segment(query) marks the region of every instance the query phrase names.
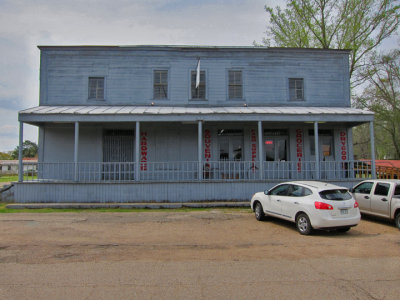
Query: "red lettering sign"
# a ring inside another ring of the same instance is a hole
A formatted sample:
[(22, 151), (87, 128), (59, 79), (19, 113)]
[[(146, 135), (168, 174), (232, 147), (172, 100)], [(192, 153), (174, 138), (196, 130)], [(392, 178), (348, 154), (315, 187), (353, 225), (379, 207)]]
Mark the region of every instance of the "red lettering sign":
[(296, 142), (297, 160), (297, 171), (300, 172), (302, 171), (303, 150), (303, 130), (301, 129), (297, 129), (296, 132)]
[(141, 146), (140, 150), (141, 150), (140, 166), (140, 170), (143, 171), (147, 171), (147, 149), (148, 151), (147, 142), (147, 132), (141, 132), (140, 142)]
[(345, 132), (344, 130), (340, 132), (340, 142), (341, 148), (340, 146), (341, 152), (341, 158), (343, 161), (347, 160), (347, 137), (346, 130)]
[(251, 153), (252, 169), (254, 173), (256, 170), (255, 162), (257, 158), (257, 136), (256, 131), (255, 129), (251, 129)]
[(204, 157), (206, 162), (210, 161), (211, 157), (211, 132), (209, 129), (205, 129), (204, 134)]

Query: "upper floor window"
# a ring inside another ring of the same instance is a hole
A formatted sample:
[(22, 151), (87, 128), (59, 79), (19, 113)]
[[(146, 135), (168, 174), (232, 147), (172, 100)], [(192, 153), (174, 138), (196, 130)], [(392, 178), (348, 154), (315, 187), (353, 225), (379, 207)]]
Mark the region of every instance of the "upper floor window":
[(200, 71), (200, 78), (198, 87), (196, 87), (196, 80), (197, 76), (198, 76), (196, 71), (192, 71), (191, 74), (191, 99), (196, 99), (205, 100), (206, 98), (206, 90), (205, 75), (205, 71)]
[(154, 99), (167, 99), (168, 97), (168, 70), (155, 70), (154, 73), (154, 96), (153, 94)]
[(291, 101), (295, 101), (304, 100), (304, 82), (303, 78), (289, 78), (289, 98)]
[(242, 71), (230, 71), (228, 72), (229, 82), (229, 92), (228, 90), (229, 95), (229, 99), (242, 99), (243, 97), (243, 92), (242, 75)]
[(88, 92), (88, 98), (91, 99), (100, 100), (104, 100), (104, 77), (89, 77)]

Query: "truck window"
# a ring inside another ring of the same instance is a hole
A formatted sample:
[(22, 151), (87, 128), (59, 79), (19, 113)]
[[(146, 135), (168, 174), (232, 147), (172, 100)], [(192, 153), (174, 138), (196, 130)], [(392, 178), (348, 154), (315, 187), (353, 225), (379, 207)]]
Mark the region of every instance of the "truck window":
[(397, 185), (395, 186), (394, 197), (399, 198), (400, 198), (400, 185)]
[(359, 185), (354, 189), (354, 193), (369, 194), (370, 194), (373, 184), (372, 182), (365, 182)]
[(388, 183), (377, 183), (374, 193), (374, 195), (387, 196), (389, 191), (390, 184)]

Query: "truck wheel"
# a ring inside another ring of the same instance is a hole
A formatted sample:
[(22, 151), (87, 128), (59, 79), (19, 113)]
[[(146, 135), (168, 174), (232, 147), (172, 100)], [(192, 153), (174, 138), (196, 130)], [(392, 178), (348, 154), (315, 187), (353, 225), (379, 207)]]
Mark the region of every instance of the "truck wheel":
[(398, 229), (400, 229), (400, 213), (399, 211), (395, 217), (395, 224)]

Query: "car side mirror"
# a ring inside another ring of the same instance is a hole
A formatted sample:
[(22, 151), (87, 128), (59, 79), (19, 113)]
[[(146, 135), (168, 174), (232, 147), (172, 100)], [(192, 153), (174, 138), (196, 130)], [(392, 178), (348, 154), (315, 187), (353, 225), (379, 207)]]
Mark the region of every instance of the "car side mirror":
[(269, 195), (269, 190), (265, 190), (264, 193), (265, 195)]
[(349, 191), (350, 193), (354, 193), (354, 188), (350, 188)]

